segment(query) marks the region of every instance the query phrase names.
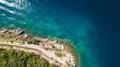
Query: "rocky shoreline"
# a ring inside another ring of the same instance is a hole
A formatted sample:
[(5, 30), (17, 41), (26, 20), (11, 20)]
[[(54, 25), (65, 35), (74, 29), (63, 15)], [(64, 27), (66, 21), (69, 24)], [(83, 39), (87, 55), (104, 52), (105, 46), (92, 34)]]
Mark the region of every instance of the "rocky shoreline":
[[(18, 46), (22, 48), (22, 47), (26, 47), (31, 49), (35, 49), (36, 51), (36, 49), (42, 53), (43, 54), (45, 55), (43, 56), (44, 58), (45, 59), (50, 63), (52, 62), (48, 60), (47, 58), (52, 59), (50, 60), (55, 61), (54, 63), (53, 61), (52, 63), (57, 65), (59, 67), (76, 67), (76, 62), (77, 60), (73, 54), (74, 53), (69, 52), (69, 50), (65, 50), (69, 47), (64, 46), (67, 44), (63, 42), (58, 41), (60, 40), (54, 39), (54, 40), (47, 38), (37, 37), (33, 37), (26, 33), (24, 33), (26, 32), (20, 29), (9, 29), (1, 28), (0, 31), (0, 44), (15, 46)], [(47, 57), (44, 57), (45, 56)]]

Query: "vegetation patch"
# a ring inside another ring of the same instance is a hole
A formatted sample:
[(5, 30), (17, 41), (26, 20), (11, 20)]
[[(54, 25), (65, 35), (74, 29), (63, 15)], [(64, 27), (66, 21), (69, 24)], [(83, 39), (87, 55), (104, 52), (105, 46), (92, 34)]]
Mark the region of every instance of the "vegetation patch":
[(39, 58), (41, 57), (32, 53), (28, 53), (20, 51), (10, 50), (0, 49), (0, 67), (57, 67), (53, 64), (49, 64), (45, 59)]

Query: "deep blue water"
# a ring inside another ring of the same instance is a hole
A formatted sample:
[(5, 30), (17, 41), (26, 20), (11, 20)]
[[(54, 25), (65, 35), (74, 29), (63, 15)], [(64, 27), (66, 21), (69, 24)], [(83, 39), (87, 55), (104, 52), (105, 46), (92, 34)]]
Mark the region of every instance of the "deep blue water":
[[(55, 37), (71, 41), (82, 61), (82, 67), (120, 67), (116, 64), (118, 63), (119, 52), (117, 49), (119, 48), (117, 47), (119, 44), (119, 33), (119, 21), (120, 17), (119, 3), (120, 2), (103, 0), (98, 1), (94, 0), (15, 0), (5, 0), (5, 2), (4, 2), (1, 0), (0, 5), (0, 27), (4, 27), (9, 28), (12, 26), (12, 27), (25, 29), (26, 31), (31, 33), (34, 35), (38, 36), (42, 36), (54, 38)], [(14, 4), (14, 6), (13, 7), (10, 3)]]

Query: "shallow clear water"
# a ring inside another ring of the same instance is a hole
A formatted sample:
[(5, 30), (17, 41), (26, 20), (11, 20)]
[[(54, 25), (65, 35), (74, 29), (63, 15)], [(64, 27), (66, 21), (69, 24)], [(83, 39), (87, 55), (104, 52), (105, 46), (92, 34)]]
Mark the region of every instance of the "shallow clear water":
[(63, 8), (58, 6), (54, 6), (55, 4), (54, 2), (45, 0), (46, 1), (40, 0), (20, 0), (0, 0), (0, 27), (4, 27), (9, 28), (13, 27), (16, 28), (21, 28), (26, 30), (34, 35), (38, 36), (42, 36), (54, 38), (55, 37), (71, 41), (81, 59), (82, 62), (81, 67), (98, 67), (97, 52), (97, 48), (96, 50), (95, 46), (97, 43), (97, 39), (98, 37), (96, 29), (94, 24), (91, 20), (80, 15), (77, 15), (72, 13), (67, 10), (66, 9), (68, 8)]

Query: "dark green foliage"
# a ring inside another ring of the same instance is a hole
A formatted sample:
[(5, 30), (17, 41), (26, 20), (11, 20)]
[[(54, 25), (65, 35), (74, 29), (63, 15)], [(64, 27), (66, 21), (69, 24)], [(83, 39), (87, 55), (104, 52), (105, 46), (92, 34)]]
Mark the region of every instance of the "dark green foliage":
[(27, 43), (29, 44), (32, 44), (39, 45), (40, 41), (35, 39), (31, 39), (30, 40), (29, 39)]
[(50, 64), (45, 60), (41, 58), (38, 58), (40, 57), (36, 55), (31, 53), (26, 53), (21, 51), (9, 50), (0, 49), (0, 67), (55, 67), (55, 65), (51, 64)]

